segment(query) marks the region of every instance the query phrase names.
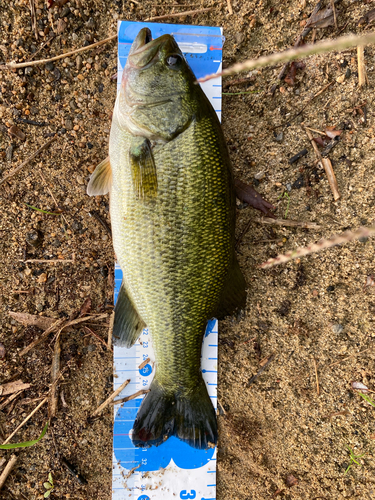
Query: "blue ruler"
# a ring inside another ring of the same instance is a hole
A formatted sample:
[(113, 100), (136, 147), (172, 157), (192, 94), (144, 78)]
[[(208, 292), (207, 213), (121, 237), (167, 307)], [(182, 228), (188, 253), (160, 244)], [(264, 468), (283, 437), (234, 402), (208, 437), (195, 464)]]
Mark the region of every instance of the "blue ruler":
[[(140, 394), (133, 399), (115, 406), (114, 415), (113, 454), (113, 500), (168, 500), (185, 499), (216, 500), (216, 447), (198, 451), (175, 437), (171, 437), (160, 446), (147, 448), (135, 448), (129, 435), (144, 395)], [(146, 26), (151, 29), (152, 37), (156, 38), (166, 33), (173, 35), (197, 77), (221, 70), (223, 37), (221, 28), (170, 24), (160, 24), (120, 21), (118, 25), (118, 86), (120, 85), (123, 69), (132, 43), (141, 28)], [(154, 375), (155, 357), (149, 332), (146, 327), (134, 346), (129, 349), (114, 346), (114, 390), (130, 378), (129, 383), (117, 398), (122, 398), (136, 394), (149, 387)], [(208, 322), (202, 348), (201, 369), (213, 406), (217, 409), (217, 361), (218, 323), (215, 319)], [(221, 77), (201, 85), (221, 119)], [(122, 280), (122, 271), (116, 263), (115, 272), (115, 303), (119, 292)]]

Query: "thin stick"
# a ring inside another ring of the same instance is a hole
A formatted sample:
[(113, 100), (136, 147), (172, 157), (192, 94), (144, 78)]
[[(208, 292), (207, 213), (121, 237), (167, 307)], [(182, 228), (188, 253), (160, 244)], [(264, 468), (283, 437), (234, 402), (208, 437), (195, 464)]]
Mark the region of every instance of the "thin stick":
[(323, 158), (311, 133), (310, 130), (305, 128), (305, 131), (314, 149), (315, 154), (318, 160), (323, 167), (326, 173), (329, 184), (335, 201), (337, 201), (341, 196), (338, 190), (338, 186), (337, 182), (332, 166), (331, 162), (328, 157)]
[(73, 259), (49, 259), (51, 260), (45, 259), (30, 259), (24, 260), (20, 259), (19, 261), (21, 262), (28, 263), (45, 263), (50, 264), (61, 263), (63, 264), (68, 263), (72, 263), (76, 261)]
[(316, 380), (317, 391), (318, 397), (320, 394), (319, 380), (318, 377), (317, 364), (316, 360), (313, 356), (314, 367)]
[(56, 415), (58, 407), (58, 393), (57, 384), (56, 384), (60, 369), (60, 358), (61, 350), (60, 339), (58, 338), (55, 343), (54, 351), (52, 360), (51, 371), (51, 389), (49, 397), (49, 418), (52, 419)]
[(111, 314), (109, 322), (108, 332), (107, 345), (108, 349), (112, 349), (112, 345), (113, 329), (115, 316), (115, 312), (114, 310)]
[(22, 428), (25, 424), (40, 408), (48, 399), (47, 397), (42, 400), (42, 401), (24, 420), (2, 444), (4, 445), (8, 443), (13, 436)]
[(57, 138), (57, 136), (55, 136), (49, 140), (44, 144), (34, 153), (26, 160), (17, 167), (0, 181), (0, 185), (4, 182), (9, 178), (13, 176), (17, 173), (25, 166), (37, 157), (42, 151), (50, 146)]
[(258, 219), (254, 221), (260, 224), (266, 224), (282, 226), (289, 227), (299, 227), (309, 229), (318, 229), (321, 227), (317, 224), (312, 222), (297, 221), (293, 220), (281, 219), (276, 219), (266, 217), (259, 219)]
[(358, 83), (359, 87), (365, 86), (366, 84), (367, 77), (366, 72), (366, 68), (364, 58), (364, 45), (361, 45), (357, 47), (358, 72)]
[(91, 417), (94, 417), (100, 414), (105, 407), (112, 401), (113, 401), (116, 396), (121, 393), (124, 388), (130, 383), (130, 379), (128, 379), (105, 400), (92, 414)]
[(150, 358), (149, 357), (143, 361), (139, 366), (138, 369), (140, 369), (140, 370), (144, 368), (150, 361)]
[(0, 408), (0, 412), (4, 408), (13, 400), (19, 396), (23, 391), (24, 390), (21, 390), (11, 395), (2, 403), (1, 402)]
[(330, 0), (331, 6), (331, 8), (333, 12), (334, 21), (336, 32), (338, 28), (337, 21), (336, 10), (335, 6), (335, 2), (334, 0)]
[(314, 129), (310, 127), (305, 126), (305, 129), (309, 130), (324, 136), (326, 135), (326, 133), (322, 131), (315, 129)]
[(60, 318), (51, 325), (40, 337), (36, 339), (19, 353), (19, 356), (22, 356), (28, 352), (48, 337), (48, 335), (60, 327), (66, 320), (65, 318)]
[(227, 0), (227, 4), (229, 15), (232, 15), (233, 13), (232, 5), (231, 4), (231, 0)]
[(83, 328), (88, 334), (92, 335), (100, 341), (106, 348), (111, 350), (111, 348), (107, 346), (107, 343), (98, 335), (92, 330), (88, 327), (87, 326), (83, 326)]
[(16, 463), (18, 458), (16, 455), (12, 455), (8, 463), (2, 473), (0, 477), (0, 490), (1, 490), (8, 476)]
[(364, 353), (373, 347), (374, 346), (371, 346), (359, 352), (351, 355), (336, 362), (329, 365), (328, 365), (330, 368), (339, 364), (347, 360), (362, 354)]
[(250, 59), (241, 63), (237, 63), (218, 73), (211, 74), (199, 79), (198, 82), (204, 82), (217, 77), (231, 75), (247, 70), (247, 71), (258, 68), (273, 65), (279, 63), (290, 61), (300, 58), (316, 54), (320, 54), (332, 51), (342, 51), (346, 49), (360, 45), (365, 45), (375, 43), (375, 32), (364, 36), (355, 36), (351, 35), (340, 37), (334, 40), (326, 40), (319, 42), (314, 45), (307, 45), (302, 47), (290, 49), (280, 53), (276, 53), (256, 59)]
[(271, 362), (274, 358), (275, 356), (276, 355), (272, 354), (267, 361), (258, 371), (255, 375), (250, 378), (247, 384), (247, 387), (249, 387), (263, 372)]
[(306, 247), (300, 247), (295, 250), (290, 251), (282, 255), (279, 255), (275, 258), (270, 259), (258, 266), (264, 269), (272, 267), (279, 264), (288, 262), (296, 258), (320, 251), (320, 250), (328, 248), (363, 237), (368, 237), (375, 234), (375, 227), (363, 227), (355, 231), (347, 231), (341, 235), (336, 235), (329, 239), (324, 239), (315, 244), (311, 244)]
[(38, 34), (36, 18), (35, 5), (34, 0), (30, 0), (30, 6), (32, 22), (32, 26), (34, 30), (36, 40), (38, 40)]
[(72, 51), (61, 54), (52, 58), (47, 59), (43, 59), (35, 61), (31, 61), (20, 63), (11, 62), (6, 64), (5, 68), (13, 69), (44, 64), (68, 57), (77, 53), (89, 50), (113, 40), (117, 38), (117, 33), (105, 39), (87, 46), (79, 48)]
[(89, 321), (90, 319), (94, 319), (98, 320), (99, 319), (103, 319), (108, 317), (108, 314), (102, 314), (98, 315), (94, 315), (82, 317), (68, 322), (60, 328), (55, 337), (55, 340), (57, 340), (64, 329), (83, 322)]
[(138, 397), (151, 391), (148, 389), (143, 389), (138, 391), (132, 395), (116, 400), (112, 403), (117, 404), (121, 404), (134, 399)]
[(145, 21), (151, 21), (176, 17), (191, 15), (204, 12), (211, 11), (213, 10), (213, 7), (209, 8), (206, 8), (188, 11), (181, 12), (179, 13), (175, 13), (159, 16), (151, 17), (144, 20)]
[[(46, 181), (41, 171), (39, 171), (40, 176), (46, 187), (48, 191), (54, 202), (57, 209), (59, 208), (58, 204), (55, 198)], [(61, 214), (64, 221), (67, 225), (69, 225), (67, 220), (63, 214)]]

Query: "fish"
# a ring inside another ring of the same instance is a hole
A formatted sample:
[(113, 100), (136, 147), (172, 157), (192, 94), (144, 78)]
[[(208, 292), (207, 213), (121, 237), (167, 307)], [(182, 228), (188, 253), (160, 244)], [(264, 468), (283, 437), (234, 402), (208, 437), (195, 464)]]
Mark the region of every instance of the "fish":
[(142, 28), (131, 46), (114, 108), (109, 143), (109, 157), (97, 166), (89, 181), (87, 193), (92, 196), (110, 194), (110, 213), (115, 254), (123, 272), (123, 280), (115, 308), (113, 337), (118, 345), (129, 348), (137, 341), (143, 328), (148, 327), (155, 352), (155, 375), (138, 411), (131, 433), (132, 444), (139, 447), (157, 446), (173, 435), (197, 449), (205, 449), (216, 444), (218, 437), (216, 415), (201, 373), (201, 349), (207, 321), (214, 317), (221, 318), (246, 306), (246, 283), (235, 254), (235, 191), (229, 154), (219, 120), (173, 37), (167, 34), (153, 40), (148, 28)]

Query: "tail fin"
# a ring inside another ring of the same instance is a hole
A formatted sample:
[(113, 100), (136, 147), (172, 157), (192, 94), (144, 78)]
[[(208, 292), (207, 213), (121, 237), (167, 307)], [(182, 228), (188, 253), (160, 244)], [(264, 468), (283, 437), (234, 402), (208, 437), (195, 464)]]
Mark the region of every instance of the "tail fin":
[(140, 407), (133, 427), (132, 440), (135, 446), (143, 447), (153, 445), (157, 446), (161, 444), (169, 437), (174, 435), (194, 448), (205, 449), (211, 444), (217, 444), (217, 425), (215, 411), (202, 378), (200, 382), (193, 392), (188, 395), (180, 393), (176, 394), (166, 392), (155, 378), (151, 384), (149, 393), (147, 393)]

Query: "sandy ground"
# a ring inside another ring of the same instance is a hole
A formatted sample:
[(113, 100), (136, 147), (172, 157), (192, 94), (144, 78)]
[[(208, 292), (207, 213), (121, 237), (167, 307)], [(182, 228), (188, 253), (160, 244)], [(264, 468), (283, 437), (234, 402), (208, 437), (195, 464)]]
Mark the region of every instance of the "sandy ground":
[[(265, 271), (256, 266), (274, 255), (346, 230), (372, 224), (375, 199), (374, 166), (374, 48), (364, 48), (369, 85), (359, 89), (356, 49), (307, 58), (291, 84), (277, 80), (280, 66), (224, 79), (224, 92), (238, 95), (223, 95), (223, 126), (237, 179), (254, 184), (266, 198), (277, 206), (276, 217), (318, 223), (318, 230), (265, 225), (258, 214), (238, 203), (237, 236), (249, 225), (238, 246), (239, 261), (249, 285), (246, 311), (220, 323), (219, 369), (220, 437), (218, 461), (218, 500), (375, 498), (374, 449), (375, 409), (352, 389), (353, 380), (374, 389), (374, 253), (373, 239), (362, 239)], [(85, 186), (94, 166), (106, 156), (111, 113), (115, 97), (116, 47), (114, 43), (31, 70), (0, 70), (0, 163), (3, 178), (57, 132), (57, 139), (33, 162), (1, 184), (1, 281), (0, 302), (1, 320), (0, 383), (21, 380), (32, 385), (10, 402), (7, 395), (0, 400), (0, 440), (4, 440), (43, 399), (50, 389), (53, 336), (21, 357), (20, 351), (41, 334), (37, 327), (24, 327), (9, 316), (9, 310), (57, 318), (75, 318), (87, 296), (91, 298), (91, 314), (111, 313), (113, 286), (113, 251), (109, 234), (92, 212), (109, 223), (107, 196), (93, 199), (85, 195)], [(226, 39), (224, 51), (225, 65), (292, 47), (315, 5), (313, 1), (232, 1), (233, 15), (229, 15), (226, 2), (202, 1), (180, 8), (171, 0), (159, 7), (149, 0), (139, 3), (92, 0), (74, 0), (47, 10), (42, 1), (35, 0), (38, 40), (32, 27), (28, 0), (0, 3), (0, 62), (46, 58), (89, 44), (115, 33), (117, 19), (138, 20), (188, 9), (213, 7), (212, 11), (174, 19), (178, 22), (223, 26)], [(88, 424), (87, 417), (112, 391), (112, 353), (83, 326), (62, 334), (58, 410), (47, 435), (37, 445), (17, 452), (19, 460), (0, 493), (0, 499), (41, 499), (48, 473), (52, 471), (55, 487), (51, 498), (110, 500), (111, 492), (112, 413), (108, 408), (97, 421)], [(342, 197), (335, 203), (325, 175), (319, 167), (302, 123), (324, 133), (328, 126), (341, 131), (339, 144), (329, 153)], [(346, 1), (337, 3), (337, 25), (317, 30), (308, 40), (369, 31), (372, 26), (358, 21), (372, 6), (371, 2)], [(48, 419), (48, 405), (44, 404), (11, 441), (16, 442), (37, 437)], [(68, 460), (88, 481), (81, 485), (60, 463), (57, 452)], [(107, 325), (94, 317), (86, 326), (106, 340)], [(26, 135), (24, 141), (7, 133), (14, 124)], [(274, 355), (263, 373), (248, 387), (248, 380)], [(365, 454), (344, 474), (350, 462), (348, 445), (356, 456)], [(24, 262), (29, 259), (76, 260), (64, 263)], [(291, 165), (288, 160), (306, 147), (307, 155)], [(29, 208), (26, 204), (54, 213), (64, 210), (61, 215), (48, 215)], [(332, 85), (312, 101), (312, 97), (332, 81)], [(0, 451), (0, 458), (10, 459), (11, 451)], [(24, 119), (45, 124), (41, 126), (25, 123)]]

